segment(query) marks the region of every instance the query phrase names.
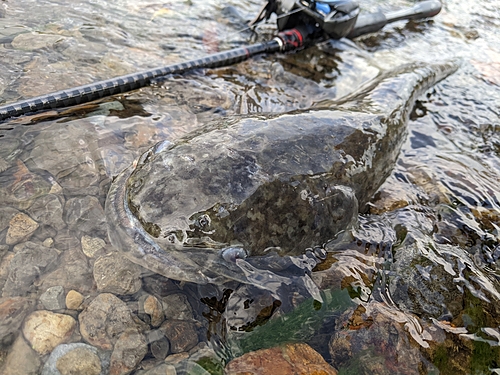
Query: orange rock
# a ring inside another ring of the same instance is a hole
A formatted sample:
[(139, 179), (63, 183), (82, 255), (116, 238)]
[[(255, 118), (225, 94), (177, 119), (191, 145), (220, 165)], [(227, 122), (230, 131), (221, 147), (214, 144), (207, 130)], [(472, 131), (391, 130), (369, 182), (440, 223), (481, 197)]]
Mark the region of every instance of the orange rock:
[(337, 371), (326, 362), (323, 357), (308, 345), (304, 343), (290, 343), (280, 347), (258, 350), (253, 352), (247, 353), (240, 357), (233, 360), (227, 365), (225, 370), (227, 375), (265, 375), (269, 374), (276, 375), (336, 375)]

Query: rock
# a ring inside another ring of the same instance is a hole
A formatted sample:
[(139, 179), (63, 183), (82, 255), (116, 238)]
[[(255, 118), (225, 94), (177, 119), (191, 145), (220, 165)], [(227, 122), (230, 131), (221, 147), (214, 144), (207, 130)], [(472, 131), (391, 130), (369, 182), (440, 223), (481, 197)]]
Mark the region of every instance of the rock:
[(195, 324), (192, 322), (177, 320), (169, 320), (162, 324), (160, 329), (165, 335), (170, 342), (171, 352), (175, 354), (188, 351), (194, 347), (198, 342), (198, 335), (196, 329)]
[(74, 290), (70, 290), (66, 296), (65, 303), (66, 303), (66, 307), (71, 310), (75, 310), (79, 309), (84, 299), (83, 295), (80, 293)]
[(13, 297), (11, 298), (0, 298), (0, 347), (7, 347), (12, 343), (19, 332), (19, 329), (24, 319), (34, 308), (34, 300), (22, 297)]
[(139, 326), (140, 324), (133, 314), (129, 307), (121, 300), (112, 294), (106, 293), (97, 296), (79, 316), (80, 328), (81, 333), (84, 339), (92, 345), (105, 350), (111, 350), (119, 336), (128, 329)]
[(75, 319), (68, 315), (53, 313), (49, 311), (40, 310), (34, 312), (27, 317), (22, 330), (24, 336), (31, 345), (34, 350), (40, 354), (44, 355), (49, 353), (58, 345), (65, 342), (71, 335), (76, 325)]
[(107, 292), (120, 295), (128, 295), (133, 294), (140, 290), (142, 285), (141, 277), (141, 269), (135, 264), (126, 259), (120, 253), (114, 252), (100, 257), (95, 261), (93, 275), (99, 291), (103, 292)]
[(9, 225), (9, 223), (13, 217), (20, 213), (19, 212), (18, 210), (10, 207), (2, 207), (0, 210), (0, 232), (7, 228)]
[(39, 224), (27, 215), (23, 213), (18, 213), (11, 219), (9, 223), (9, 227), (7, 232), (6, 243), (9, 245), (13, 245), (28, 239), (35, 231), (39, 226)]
[(39, 375), (39, 369), (42, 363), (38, 355), (29, 345), (21, 335), (19, 335), (14, 343), (7, 356), (4, 365), (0, 371), (1, 375)]
[(85, 196), (83, 197), (77, 197), (69, 199), (66, 203), (64, 213), (65, 211), (64, 219), (70, 229), (79, 231), (84, 233), (88, 233), (94, 231), (102, 231), (106, 228), (105, 221), (104, 211), (97, 198), (90, 196)]
[(147, 341), (149, 344), (151, 354), (157, 359), (164, 360), (167, 356), (170, 350), (170, 343), (161, 330), (156, 330), (148, 332), (147, 337)]
[(43, 246), (48, 247), (52, 247), (54, 245), (54, 241), (53, 239), (49, 237), (50, 238), (46, 238), (42, 243)]
[(44, 307), (48, 310), (59, 310), (64, 308), (65, 304), (65, 299), (64, 288), (61, 286), (53, 286), (55, 287), (48, 288), (45, 293), (40, 296), (40, 300)]
[(41, 197), (37, 198), (27, 211), (34, 220), (41, 224), (48, 225), (58, 230), (63, 228), (67, 225), (63, 220), (63, 199), (58, 196), (54, 194), (48, 194)]
[(29, 33), (23, 33), (16, 36), (11, 43), (14, 48), (20, 50), (32, 51), (43, 48), (53, 48), (55, 44), (65, 39), (65, 37), (58, 35), (44, 34), (33, 32)]
[(95, 257), (96, 253), (105, 248), (106, 244), (104, 240), (98, 237), (91, 237), (87, 235), (83, 235), (81, 239), (81, 244), (82, 250), (85, 255), (90, 258), (94, 258)]
[(192, 308), (188, 301), (186, 295), (179, 293), (175, 293), (169, 295), (162, 298), (162, 302), (165, 316), (166, 319), (185, 320), (193, 320), (193, 315)]
[(74, 343), (70, 344), (62, 344), (56, 347), (51, 353), (42, 370), (41, 375), (95, 375), (104, 374), (105, 367), (107, 360), (105, 355), (100, 353), (95, 347), (82, 343)]
[(143, 305), (145, 313), (149, 315), (151, 319), (150, 323), (153, 327), (157, 327), (161, 325), (165, 318), (165, 316), (163, 312), (162, 305), (159, 300), (155, 296), (150, 295), (145, 298)]
[(227, 364), (224, 373), (228, 375), (245, 374), (249, 374), (262, 375), (266, 374), (281, 375), (304, 375), (313, 374), (336, 375), (337, 371), (326, 362), (323, 357), (308, 345), (304, 343), (295, 343), (293, 344), (287, 344), (281, 347), (259, 350), (247, 353), (240, 357), (233, 360)]
[(113, 352), (111, 356), (110, 369), (110, 375), (119, 375), (131, 373), (148, 352), (148, 347), (144, 335), (136, 329), (130, 329), (121, 334), (115, 344)]
[(41, 283), (41, 288), (47, 288), (58, 285), (64, 285), (66, 289), (74, 289), (86, 294), (93, 288), (95, 288), (92, 275), (92, 271), (85, 256), (80, 250), (79, 248), (73, 248), (63, 252), (59, 258), (59, 267), (53, 271), (45, 275)]
[(142, 374), (140, 375), (177, 375), (177, 372), (174, 366), (170, 364), (163, 363), (155, 367), (148, 370)]
[(37, 290), (33, 282), (38, 279), (44, 274), (56, 267), (58, 256), (58, 251), (53, 248), (48, 248), (38, 243), (30, 242), (26, 242), (16, 246), (14, 255), (8, 267), (8, 274), (6, 282), (3, 288), (2, 297), (17, 296), (25, 296)]
[(384, 308), (377, 310), (377, 304), (373, 303), (365, 307), (361, 305), (340, 317), (337, 325), (344, 329), (336, 330), (329, 343), (329, 349), (333, 363), (342, 371), (349, 373), (354, 372), (358, 374), (409, 374), (432, 373), (430, 365), (422, 356), (418, 348), (410, 340), (410, 335), (406, 332), (404, 324), (399, 322), (399, 317), (391, 313), (383, 314)]

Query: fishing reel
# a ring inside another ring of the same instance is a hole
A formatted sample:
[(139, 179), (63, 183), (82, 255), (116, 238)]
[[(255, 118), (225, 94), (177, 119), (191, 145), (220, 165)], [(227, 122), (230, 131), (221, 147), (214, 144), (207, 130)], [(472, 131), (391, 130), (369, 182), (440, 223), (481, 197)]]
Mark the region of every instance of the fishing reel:
[(249, 25), (253, 25), (265, 19), (269, 19), (272, 13), (277, 14), (277, 25), (279, 30), (283, 31), (295, 28), (301, 26), (313, 26), (321, 32), (325, 34), (330, 38), (339, 39), (348, 35), (355, 25), (359, 12), (359, 5), (353, 0), (268, 0), (257, 17)]

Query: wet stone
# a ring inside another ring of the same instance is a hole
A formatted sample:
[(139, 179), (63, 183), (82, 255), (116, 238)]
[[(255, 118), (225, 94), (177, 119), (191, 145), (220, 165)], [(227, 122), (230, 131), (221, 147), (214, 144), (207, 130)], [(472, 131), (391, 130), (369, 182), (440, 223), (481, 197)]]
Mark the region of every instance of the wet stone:
[(193, 315), (192, 308), (187, 298), (184, 294), (180, 293), (174, 293), (162, 298), (163, 309), (166, 319), (185, 320), (193, 320)]
[(154, 330), (147, 333), (147, 341), (149, 344), (151, 354), (157, 359), (164, 360), (167, 356), (170, 350), (170, 343), (161, 330)]
[(39, 226), (39, 224), (27, 215), (23, 213), (19, 213), (10, 220), (9, 224), (9, 228), (7, 232), (6, 243), (9, 245), (13, 245), (28, 239), (34, 232)]
[(80, 231), (86, 233), (94, 231), (105, 231), (106, 227), (105, 222), (104, 210), (96, 197), (89, 196), (79, 197), (69, 199), (65, 205), (65, 211), (64, 220), (71, 229)]
[(150, 316), (150, 323), (153, 327), (157, 327), (161, 325), (165, 318), (162, 308), (162, 304), (160, 302), (156, 297), (149, 295), (144, 300), (143, 306), (144, 308), (144, 312)]
[(54, 244), (54, 240), (52, 238), (48, 238), (46, 239), (42, 242), (42, 244), (43, 246), (48, 247), (52, 247)]
[(59, 310), (64, 308), (65, 304), (65, 300), (64, 287), (62, 286), (55, 286), (47, 289), (45, 293), (40, 296), (40, 301), (47, 310)]
[(84, 339), (92, 345), (105, 350), (111, 350), (120, 334), (127, 330), (140, 324), (128, 306), (113, 294), (104, 293), (97, 296), (79, 316), (80, 328), (81, 333)]
[(0, 298), (0, 347), (9, 346), (14, 340), (24, 319), (34, 308), (34, 300), (22, 297), (13, 297), (11, 298)]
[(40, 354), (44, 355), (49, 353), (58, 345), (69, 339), (76, 325), (75, 319), (68, 315), (53, 313), (49, 311), (40, 310), (34, 312), (27, 317), (23, 327), (23, 332), (24, 336), (31, 345), (34, 350)]
[(287, 344), (282, 347), (278, 347), (250, 352), (229, 362), (225, 369), (224, 373), (228, 375), (245, 374), (251, 374), (260, 375), (269, 374), (278, 375), (301, 374), (313, 374), (336, 375), (337, 371), (326, 362), (323, 357), (308, 345), (304, 343), (297, 343), (293, 344)]
[(114, 347), (110, 362), (110, 375), (129, 374), (136, 367), (148, 352), (148, 348), (145, 336), (136, 329), (132, 329), (126, 331), (120, 335)]
[(4, 207), (0, 208), (0, 232), (7, 228), (9, 225), (9, 223), (13, 217), (20, 213), (19, 212), (19, 211), (13, 208), (9, 207)]
[(36, 221), (41, 224), (48, 225), (58, 230), (63, 228), (67, 225), (63, 220), (63, 199), (54, 194), (47, 194), (35, 200), (35, 201), (30, 207), (27, 211), (32, 218)]
[(95, 375), (104, 374), (103, 370), (105, 369), (106, 361), (106, 356), (100, 353), (95, 347), (82, 343), (73, 343), (71, 344), (62, 344), (56, 347), (51, 353), (42, 370), (41, 375)]
[(53, 286), (64, 285), (65, 289), (73, 289), (78, 290), (83, 293), (90, 291), (94, 287), (91, 268), (88, 263), (87, 259), (78, 248), (74, 248), (64, 251), (60, 256), (58, 262), (58, 268), (44, 276), (40, 285), (42, 290)]
[(196, 329), (195, 324), (191, 322), (178, 320), (169, 320), (162, 324), (160, 329), (166, 336), (170, 343), (171, 352), (175, 354), (188, 351), (194, 347), (198, 342), (198, 335)]
[(75, 310), (79, 309), (83, 302), (84, 298), (82, 294), (74, 290), (70, 290), (66, 296), (65, 301), (66, 307), (71, 310)]
[(99, 257), (95, 262), (93, 275), (99, 291), (103, 292), (107, 292), (120, 295), (128, 295), (133, 294), (140, 290), (142, 284), (140, 276), (141, 276), (141, 270), (137, 265), (129, 261), (118, 253), (114, 252), (104, 256)]
[(56, 266), (58, 257), (58, 251), (53, 248), (47, 248), (40, 244), (32, 242), (26, 242), (16, 246), (14, 255), (8, 266), (8, 276), (2, 292), (2, 297), (17, 296), (24, 296), (37, 290), (34, 284), (33, 286), (34, 281), (38, 279)]
[(97, 253), (101, 250), (105, 248), (106, 244), (104, 240), (98, 237), (91, 237), (87, 235), (83, 235), (81, 239), (81, 244), (82, 250), (85, 255), (90, 258), (94, 258), (96, 254)]
[(53, 48), (58, 43), (64, 40), (65, 38), (59, 35), (41, 34), (33, 32), (34, 33), (26, 33), (20, 34), (15, 37), (11, 43), (14, 48), (20, 50), (32, 51), (43, 48)]
[(6, 359), (3, 367), (0, 373), (3, 375), (38, 375), (40, 367), (42, 363), (38, 355), (30, 346), (23, 337), (22, 335), (19, 335), (13, 345)]

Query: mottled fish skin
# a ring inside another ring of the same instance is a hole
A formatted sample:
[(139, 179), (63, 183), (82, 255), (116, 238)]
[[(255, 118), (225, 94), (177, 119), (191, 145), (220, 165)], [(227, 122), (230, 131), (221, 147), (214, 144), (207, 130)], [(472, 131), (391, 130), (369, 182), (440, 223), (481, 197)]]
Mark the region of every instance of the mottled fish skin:
[(424, 66), (409, 66), (383, 76), (341, 101), (318, 103), (317, 109), (289, 114), (241, 117), (217, 121), (171, 145), (160, 144), (143, 155), (135, 169), (129, 168), (114, 181), (107, 198), (106, 209), (111, 242), (130, 259), (152, 271), (173, 279), (202, 283), (212, 282), (216, 276), (248, 283), (248, 277), (242, 273), (244, 260), (227, 261), (220, 254), (221, 249), (242, 246), (251, 257), (264, 255), (271, 249), (280, 254), (298, 256), (308, 247), (321, 246), (352, 225), (357, 215), (391, 172), (406, 134), (406, 123), (417, 97), (434, 84), (455, 71), (458, 67), (454, 62)]

